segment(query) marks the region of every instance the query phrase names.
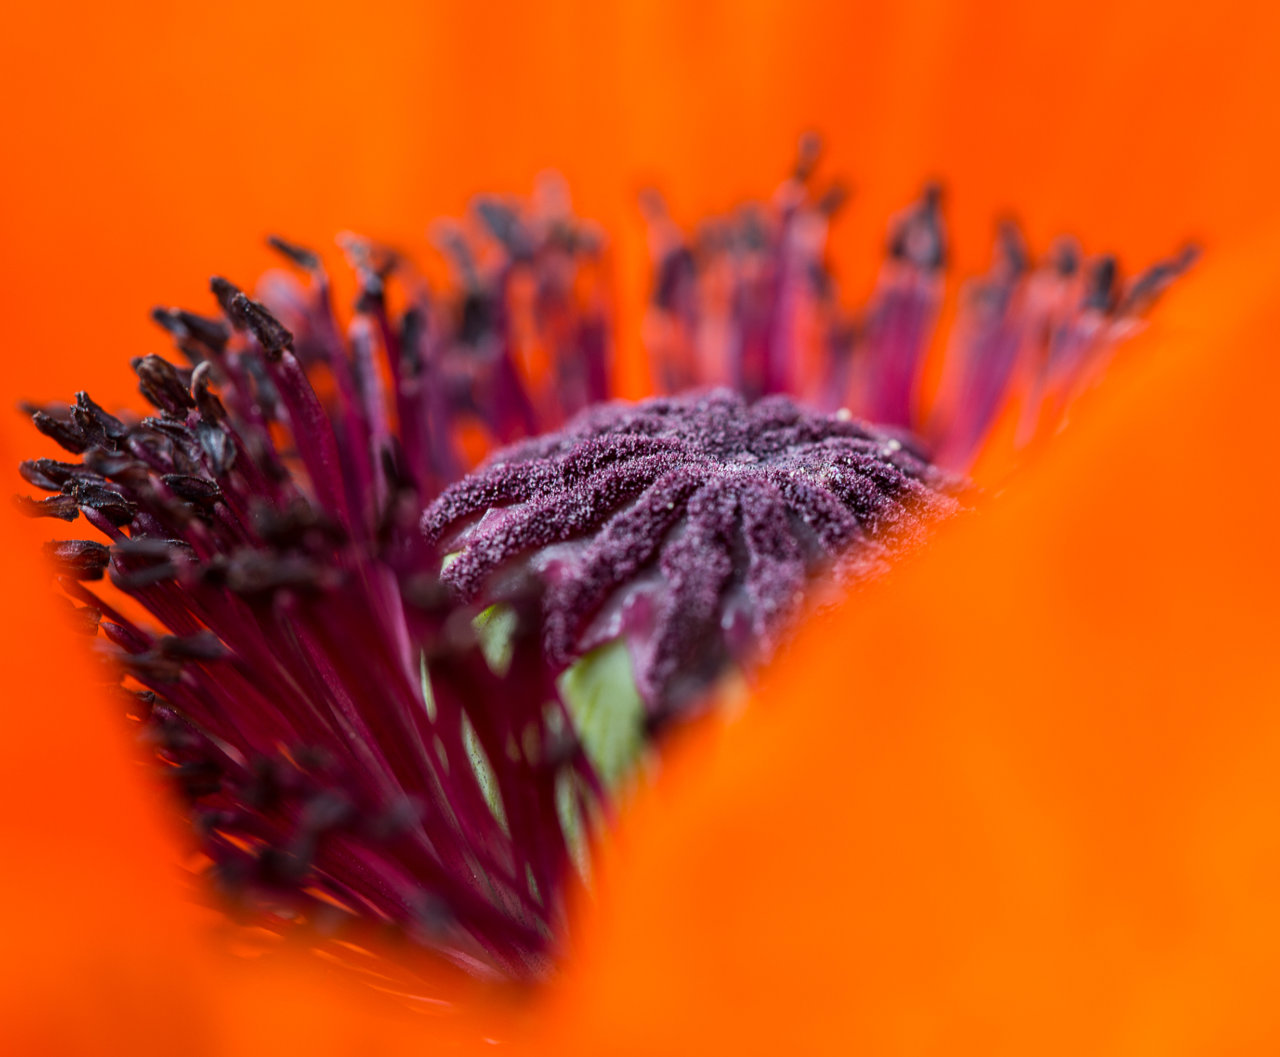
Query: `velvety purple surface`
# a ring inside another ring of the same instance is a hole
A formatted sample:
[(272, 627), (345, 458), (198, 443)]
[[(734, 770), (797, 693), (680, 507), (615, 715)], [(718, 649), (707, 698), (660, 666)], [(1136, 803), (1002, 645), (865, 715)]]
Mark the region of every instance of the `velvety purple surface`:
[(446, 489), (423, 515), (423, 530), (446, 551), (457, 553), (442, 575), (467, 601), (501, 597), (504, 579), (519, 567), (532, 568), (546, 577), (546, 647), (553, 661), (564, 665), (599, 643), (623, 634), (630, 645), (638, 689), (655, 712), (681, 704), (731, 662), (749, 663), (771, 654), (782, 631), (800, 610), (809, 581), (823, 571), (848, 584), (881, 570), (889, 551), (918, 543), (931, 523), (956, 511), (959, 480), (937, 470), (897, 437), (844, 416), (818, 414), (781, 395), (753, 402), (724, 389), (629, 404), (611, 403), (588, 409), (560, 432), (519, 443), (495, 455), (477, 472)]

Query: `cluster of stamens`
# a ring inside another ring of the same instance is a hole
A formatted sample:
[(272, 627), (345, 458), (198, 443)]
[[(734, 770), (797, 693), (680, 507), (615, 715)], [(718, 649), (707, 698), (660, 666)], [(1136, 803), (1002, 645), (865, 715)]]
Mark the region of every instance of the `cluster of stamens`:
[(323, 936), (394, 930), (471, 972), (525, 979), (542, 973), (565, 930), (565, 889), (591, 826), (609, 814), (614, 773), (597, 756), (568, 686), (598, 649), (625, 645), (644, 738), (697, 709), (727, 670), (749, 671), (775, 653), (821, 579), (850, 586), (877, 574), (960, 506), (965, 485), (940, 467), (967, 468), (995, 419), (1018, 398), (1024, 438), (1052, 430), (1156, 295), (1190, 260), (1186, 254), (1121, 285), (1111, 258), (1088, 261), (1067, 241), (1034, 266), (1014, 228), (1003, 228), (992, 272), (966, 289), (937, 394), (923, 394), (919, 378), (941, 302), (946, 246), (935, 189), (896, 222), (873, 302), (857, 313), (844, 310), (824, 258), (826, 229), (841, 194), (814, 189), (810, 143), (774, 200), (685, 236), (655, 198), (648, 199), (656, 273), (645, 331), (659, 385), (674, 394), (633, 405), (610, 403), (608, 283), (599, 233), (571, 215), (559, 183), (545, 181), (530, 204), (479, 198), (469, 220), (436, 229), (454, 281), (435, 290), (401, 254), (350, 235), (341, 242), (360, 284), (352, 314), (338, 313), (320, 256), (277, 238), (271, 243), (301, 276), (270, 274), (253, 298), (223, 278), (211, 281), (217, 315), (155, 309), (183, 360), (147, 355), (132, 362), (150, 415), (111, 414), (81, 392), (71, 406), (31, 408), (37, 429), (77, 459), (31, 459), (20, 472), (49, 498), (18, 500), (28, 514), (90, 524), (102, 538), (53, 541), (48, 550), (76, 618), (123, 680), (123, 704), (181, 799), (209, 874), (254, 921), (281, 930), (307, 922)]
[[(20, 467), (28, 483), (55, 495), (21, 503), (29, 514), (89, 522), (106, 540), (61, 540), (48, 548), (81, 627), (110, 645), (110, 660), (125, 675), (126, 705), (182, 797), (201, 851), (222, 892), (278, 928), (303, 921), (349, 938), (356, 925), (405, 933), (469, 971), (519, 977), (540, 973), (564, 924), (564, 891), (573, 837), (604, 796), (541, 652), (536, 600), (511, 599), (515, 615), (503, 666), (487, 660), (469, 609), (454, 602), (439, 581), (440, 555), (420, 535), (417, 515), (439, 487), (464, 471), (468, 433), (495, 440), (549, 427), (602, 386), (601, 302), (581, 299), (598, 252), (572, 218), (485, 201), (480, 212), (504, 237), (452, 234), (451, 253), (467, 270), (454, 290), (432, 294), (399, 257), (378, 246), (346, 240), (362, 285), (354, 315), (343, 333), (318, 255), (277, 239), (272, 244), (311, 279), (305, 287), (282, 275), (269, 277), (260, 303), (220, 277), (211, 282), (220, 317), (162, 308), (153, 313), (188, 362), (179, 366), (152, 354), (133, 362), (151, 417), (114, 417), (81, 392), (72, 406), (33, 410), (36, 428), (80, 460), (36, 459)], [(525, 380), (520, 341), (553, 349), (570, 384), (552, 398)], [(409, 306), (393, 320), (385, 288), (394, 273), (407, 289)], [(502, 319), (522, 304), (521, 326)]]
[[(1125, 281), (1113, 256), (1087, 257), (1072, 238), (1059, 238), (1041, 261), (1034, 260), (1015, 222), (1001, 224), (990, 271), (962, 288), (955, 324), (941, 345), (935, 328), (945, 301), (948, 254), (940, 188), (932, 185), (891, 225), (882, 268), (869, 302), (853, 310), (843, 304), (826, 258), (827, 232), (846, 196), (840, 184), (823, 185), (817, 180), (818, 142), (805, 138), (791, 174), (768, 203), (750, 203), (731, 215), (705, 220), (693, 234), (680, 229), (657, 194), (645, 197), (655, 278), (644, 332), (658, 383), (668, 392), (724, 384), (751, 398), (786, 392), (825, 412), (846, 408), (858, 419), (911, 431), (934, 464), (967, 472), (1001, 415), (1015, 416), (1019, 449), (1060, 429), (1071, 406), (1104, 372), (1119, 343), (1139, 329), (1146, 309), (1196, 258), (1191, 247)], [(930, 355), (941, 355), (941, 380), (935, 391), (923, 385)]]

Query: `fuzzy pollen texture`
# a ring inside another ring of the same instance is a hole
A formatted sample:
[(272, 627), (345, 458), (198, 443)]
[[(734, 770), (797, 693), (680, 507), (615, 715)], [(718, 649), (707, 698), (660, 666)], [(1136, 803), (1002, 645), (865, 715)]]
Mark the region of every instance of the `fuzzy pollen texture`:
[(512, 446), (442, 494), (422, 517), (426, 536), (454, 554), (442, 577), (468, 601), (499, 596), (512, 573), (532, 568), (545, 579), (546, 651), (555, 663), (566, 665), (604, 642), (623, 637), (629, 646), (638, 689), (655, 717), (690, 702), (729, 664), (748, 665), (772, 654), (785, 630), (799, 616), (808, 586), (821, 571), (847, 587), (886, 569), (889, 555), (918, 545), (931, 525), (959, 510), (962, 481), (933, 467), (902, 437), (837, 414), (818, 414), (779, 394), (753, 402), (728, 389), (630, 403), (611, 403), (587, 410), (562, 431)]

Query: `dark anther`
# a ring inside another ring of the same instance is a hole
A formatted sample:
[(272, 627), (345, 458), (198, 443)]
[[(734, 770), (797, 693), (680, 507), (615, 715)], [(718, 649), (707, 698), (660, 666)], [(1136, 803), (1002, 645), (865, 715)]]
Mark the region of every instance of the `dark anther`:
[(341, 826), (353, 816), (353, 806), (349, 798), (339, 790), (324, 790), (307, 801), (302, 811), (299, 824), (305, 831), (316, 834)]
[(155, 354), (131, 360), (131, 364), (139, 378), (139, 390), (152, 405), (163, 411), (178, 415), (195, 406), (195, 402), (190, 392), (189, 382), (175, 366)]
[(816, 202), (815, 208), (826, 217), (831, 218), (843, 207), (850, 197), (850, 191), (847, 184), (837, 181), (832, 184)]
[(172, 562), (164, 562), (159, 564), (136, 570), (120, 571), (113, 573), (113, 584), (125, 590), (134, 590), (176, 580), (180, 572), (179, 566)]
[[(233, 827), (242, 816), (239, 811), (222, 808), (203, 807), (191, 812), (191, 822), (194, 830), (202, 842), (207, 841), (223, 830)], [(211, 879), (218, 880), (219, 867), (214, 866), (210, 873)]]
[(334, 753), (326, 746), (311, 744), (304, 744), (293, 747), (290, 754), (299, 770), (316, 774), (327, 772), (335, 767), (336, 761)]
[(150, 639), (135, 629), (127, 627), (104, 618), (100, 622), (100, 628), (103, 634), (111, 643), (130, 655), (140, 655), (145, 654), (149, 651), (151, 644)]
[(1062, 279), (1068, 279), (1075, 275), (1080, 265), (1079, 251), (1072, 241), (1063, 239), (1056, 244), (1053, 251), (1053, 261), (1056, 272)]
[(83, 453), (91, 444), (76, 424), (56, 418), (44, 411), (37, 410), (32, 415), (32, 421), (39, 432), (52, 439), (66, 450), (74, 454)]
[(44, 552), (52, 557), (59, 573), (75, 580), (98, 580), (102, 578), (110, 559), (110, 549), (105, 545), (96, 541), (84, 540), (67, 540), (44, 543)]
[(182, 540), (153, 537), (136, 537), (131, 539), (123, 540), (114, 545), (115, 552), (121, 556), (133, 559), (167, 560), (180, 556), (193, 558), (195, 553), (189, 544)]
[(298, 849), (293, 847), (283, 848), (265, 846), (258, 851), (257, 869), (260, 880), (270, 886), (296, 887), (304, 882), (311, 867), (311, 850), (308, 846)]
[(166, 636), (159, 639), (158, 648), (162, 656), (175, 660), (192, 660), (205, 661), (222, 659), (228, 655), (228, 650), (214, 633), (206, 630), (189, 636)]
[(448, 257), (450, 263), (456, 271), (461, 287), (467, 290), (477, 289), (481, 284), (474, 257), (466, 240), (459, 229), (453, 223), (438, 223), (433, 229), (433, 238), (440, 251)]
[(379, 311), (385, 302), (385, 280), (398, 262), (395, 254), (374, 244), (362, 237), (349, 233), (339, 237), (339, 243), (356, 273), (360, 286), (360, 291), (355, 304), (355, 312), (360, 313), (371, 313)]
[(222, 768), (212, 761), (203, 759), (184, 762), (173, 769), (172, 774), (184, 796), (192, 801), (219, 793), (222, 787)]
[[(157, 434), (161, 435), (171, 445), (187, 447), (191, 439), (191, 432), (185, 420), (178, 420), (168, 417), (157, 417), (153, 416), (143, 420), (141, 424), (144, 430), (149, 431), (153, 437)], [(136, 430), (130, 434), (131, 438), (144, 435)]]
[(823, 146), (821, 136), (814, 132), (807, 132), (800, 137), (797, 147), (796, 158), (793, 166), (792, 177), (799, 182), (807, 182), (814, 172), (821, 157)]
[(381, 281), (375, 274), (368, 272), (360, 273), (362, 281), (360, 290), (354, 305), (354, 311), (358, 314), (373, 314), (378, 312), (385, 302), (385, 292)]
[(1083, 303), (1084, 308), (1107, 312), (1114, 306), (1116, 293), (1117, 265), (1116, 259), (1111, 256), (1105, 256), (1096, 261), (1088, 277)]
[(561, 731), (556, 733), (548, 733), (547, 739), (542, 748), (539, 766), (549, 771), (558, 771), (581, 758), (584, 750), (580, 739), (571, 731)]
[(897, 226), (890, 237), (889, 253), (893, 259), (910, 263), (926, 271), (939, 272), (946, 264), (946, 245), (940, 210), (942, 192), (939, 184), (929, 184), (925, 188), (920, 200)]
[(653, 303), (658, 307), (669, 310), (676, 308), (679, 293), (693, 283), (696, 272), (696, 267), (692, 253), (683, 246), (665, 255), (660, 263), (652, 297)]
[[(108, 447), (112, 447), (129, 432), (129, 428), (123, 422), (100, 407), (84, 391), (76, 393), (76, 403), (71, 409), (71, 416), (94, 445)], [(106, 441), (113, 442), (107, 445)]]
[(421, 374), (424, 365), (422, 351), (420, 346), (426, 332), (425, 314), (420, 307), (414, 306), (407, 309), (402, 316), (400, 331), (400, 342), (402, 353), (403, 371), (405, 378), (414, 378)]
[(745, 206), (739, 214), (740, 226), (736, 233), (738, 241), (736, 246), (731, 247), (743, 252), (750, 253), (764, 253), (769, 245), (769, 234), (766, 221), (757, 209), (751, 206)]
[(245, 789), (245, 799), (257, 809), (263, 811), (268, 811), (279, 805), (284, 795), (285, 787), (280, 770), (282, 765), (277, 761), (259, 756), (253, 760), (251, 765), (252, 779)]
[(498, 199), (485, 196), (476, 200), (473, 208), (490, 234), (497, 240), (512, 259), (521, 260), (528, 258), (532, 250), (532, 242), (515, 211)]
[(176, 683), (181, 677), (182, 667), (180, 662), (153, 652), (136, 654), (126, 653), (119, 658), (126, 671), (141, 681), (148, 683)]
[(446, 901), (436, 894), (424, 892), (420, 896), (416, 910), (417, 925), (427, 937), (433, 938), (444, 936), (450, 928), (454, 927), (457, 919)]
[(180, 499), (196, 505), (209, 506), (221, 498), (221, 490), (217, 482), (208, 479), (182, 474), (166, 474), (161, 477), (162, 482)]
[(235, 593), (251, 597), (270, 594), (283, 589), (310, 591), (320, 589), (327, 581), (326, 571), (309, 559), (294, 555), (279, 556), (257, 551), (241, 551), (221, 569), (208, 570), (223, 579), (227, 588)]
[(419, 825), (424, 815), (425, 805), (417, 798), (407, 796), (394, 801), (383, 811), (367, 821), (367, 833), (373, 840), (381, 842), (391, 840)]
[(284, 352), (292, 350), (293, 344), (293, 336), (265, 307), (242, 293), (237, 293), (232, 301), (232, 309), (243, 323), (255, 336), (268, 359), (274, 361), (279, 360)]
[(67, 486), (70, 490), (69, 497), (79, 506), (96, 510), (116, 526), (123, 526), (130, 523), (137, 511), (137, 507), (118, 492), (98, 484), (84, 481), (73, 481)]
[(476, 291), (467, 293), (463, 301), (461, 322), (458, 338), (463, 345), (475, 345), (492, 331), (493, 307), (488, 297), (482, 293)]
[(319, 256), (311, 250), (273, 235), (267, 239), (267, 245), (287, 258), (296, 265), (312, 273), (321, 271), (321, 262)]
[(1199, 247), (1189, 244), (1173, 258), (1157, 262), (1138, 276), (1125, 296), (1120, 309), (1124, 313), (1139, 315), (1149, 309), (1169, 285), (1193, 265), (1200, 255)]
[(79, 508), (74, 499), (66, 495), (59, 495), (40, 500), (24, 496), (17, 495), (12, 498), (16, 506), (24, 514), (30, 517), (50, 517), (69, 522), (74, 521), (79, 515)]
[(454, 597), (452, 590), (435, 575), (420, 574), (408, 578), (403, 582), (401, 589), (405, 602), (416, 609), (441, 619), (447, 614), (453, 603)]
[(349, 232), (339, 236), (338, 241), (350, 264), (358, 272), (361, 284), (368, 284), (371, 278), (376, 278), (379, 286), (394, 271), (400, 262), (399, 254), (389, 247), (374, 242), (367, 238)]
[(146, 733), (169, 753), (178, 753), (201, 748), (201, 740), (188, 722), (173, 707), (169, 702), (150, 689), (137, 693), (138, 703), (146, 716), (151, 720), (151, 727)]
[(233, 306), (234, 298), (241, 293), (240, 288), (221, 276), (213, 276), (210, 280), (210, 288), (224, 314), (232, 325), (238, 330), (245, 330), (245, 324), (239, 317)]
[(252, 385), (260, 412), (265, 420), (272, 421), (279, 419), (281, 415), (281, 402), (279, 394), (268, 372), (265, 364), (258, 357), (241, 357), (240, 364), (252, 380)]
[(208, 461), (211, 472), (219, 476), (227, 474), (234, 462), (236, 451), (231, 439), (221, 426), (204, 420), (196, 424), (195, 431), (196, 437)]
[(251, 511), (251, 523), (263, 542), (273, 546), (283, 548), (303, 546), (311, 535), (330, 543), (339, 544), (345, 541), (345, 535), (340, 526), (327, 515), (299, 497), (283, 508), (266, 503), (255, 504)]
[(177, 579), (182, 570), (181, 561), (188, 563), (194, 559), (194, 553), (188, 544), (182, 541), (157, 538), (141, 538), (121, 541), (113, 545), (113, 552), (117, 557), (117, 566), (112, 578), (118, 587), (135, 589)]
[(156, 306), (150, 314), (154, 321), (175, 338), (180, 347), (193, 341), (216, 354), (224, 351), (230, 335), (227, 327), (221, 321), (176, 308), (167, 309)]
[(671, 707), (665, 703), (661, 703), (658, 707), (646, 711), (641, 720), (641, 727), (647, 740), (657, 740), (680, 716), (679, 710)]
[(85, 454), (85, 467), (101, 478), (107, 478), (121, 483), (140, 484), (149, 479), (150, 471), (147, 465), (131, 455), (117, 452), (108, 452), (101, 449), (94, 449)]
[(413, 481), (409, 478), (404, 469), (404, 454), (395, 438), (379, 452), (379, 458), (383, 474), (389, 486), (393, 491), (401, 492), (413, 489)]
[(997, 239), (999, 251), (1008, 270), (1010, 280), (1014, 280), (1021, 276), (1029, 268), (1030, 258), (1021, 230), (1014, 220), (1005, 220), (999, 224)]
[(24, 460), (19, 467), (19, 473), (25, 481), (34, 487), (49, 491), (60, 491), (65, 484), (74, 477), (85, 473), (85, 468), (81, 465), (43, 458), (32, 460)]

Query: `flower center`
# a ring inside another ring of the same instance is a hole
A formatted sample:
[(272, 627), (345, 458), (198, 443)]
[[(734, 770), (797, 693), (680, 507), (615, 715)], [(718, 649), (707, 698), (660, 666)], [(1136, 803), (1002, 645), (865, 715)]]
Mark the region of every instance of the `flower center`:
[(770, 655), (799, 614), (809, 585), (818, 572), (832, 572), (841, 587), (856, 583), (885, 568), (889, 554), (918, 543), (927, 525), (956, 511), (960, 479), (941, 473), (898, 437), (839, 415), (813, 413), (783, 395), (752, 402), (727, 389), (627, 404), (606, 404), (586, 412), (562, 431), (506, 448), (475, 473), (447, 489), (422, 516), (425, 533), (453, 556), (442, 576), (467, 600), (499, 601), (506, 584), (530, 572), (545, 579), (546, 650), (553, 663), (567, 665), (614, 638), (627, 642), (637, 686), (653, 720), (696, 701), (727, 665), (750, 665)]
[(544, 973), (566, 927), (565, 896), (588, 831), (609, 817), (615, 786), (662, 725), (697, 711), (712, 683), (730, 669), (749, 670), (776, 651), (820, 579), (847, 587), (875, 574), (961, 505), (963, 484), (938, 466), (966, 470), (994, 422), (1018, 400), (1022, 439), (1051, 430), (1188, 257), (1158, 265), (1125, 287), (1111, 258), (1089, 262), (1068, 242), (1036, 264), (1013, 227), (1004, 228), (992, 270), (964, 294), (936, 396), (919, 384), (941, 303), (946, 252), (940, 193), (931, 189), (895, 223), (873, 301), (856, 314), (842, 307), (824, 257), (825, 232), (842, 195), (813, 187), (814, 145), (806, 143), (793, 173), (771, 201), (685, 235), (654, 196), (647, 199), (656, 275), (644, 333), (662, 385), (688, 391), (631, 405), (610, 404), (609, 290), (599, 232), (570, 214), (562, 188), (545, 183), (529, 204), (484, 197), (469, 222), (437, 229), (457, 281), (437, 292), (400, 255), (350, 235), (341, 240), (361, 288), (349, 321), (336, 312), (320, 255), (275, 238), (271, 243), (307, 280), (270, 274), (255, 300), (221, 277), (211, 283), (220, 316), (157, 308), (153, 317), (174, 338), (183, 366), (150, 354), (132, 362), (151, 415), (111, 415), (82, 392), (71, 406), (32, 409), (36, 429), (76, 458), (28, 460), (21, 474), (50, 498), (21, 501), (28, 514), (89, 523), (101, 540), (59, 540), (48, 549), (78, 621), (123, 675), (126, 708), (180, 799), (211, 876), (232, 903), (279, 931), (306, 923), (344, 959), (356, 942), (392, 929), (471, 973), (529, 980)]

